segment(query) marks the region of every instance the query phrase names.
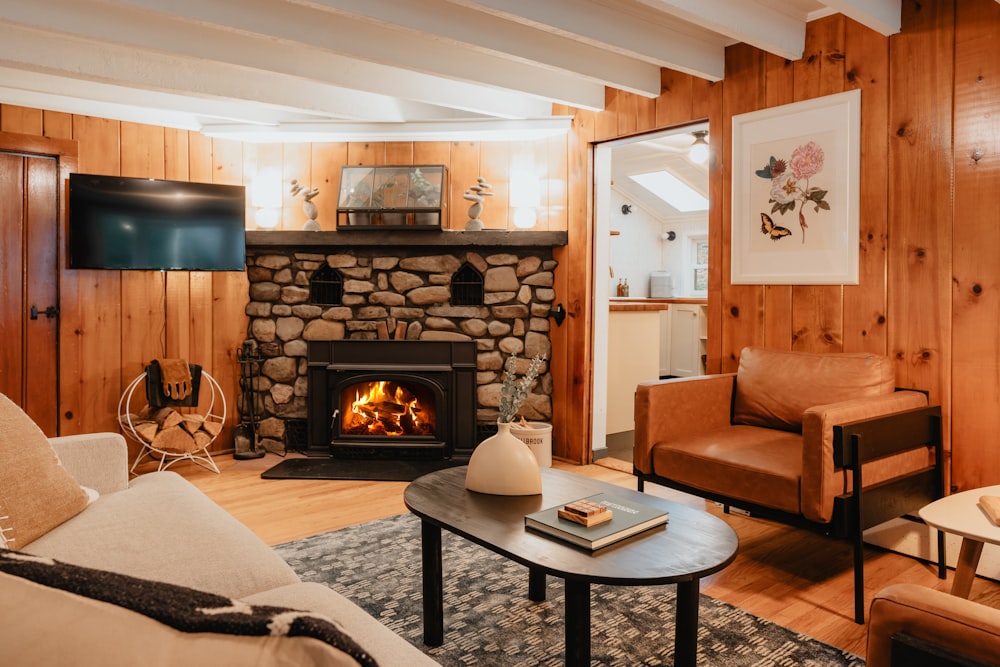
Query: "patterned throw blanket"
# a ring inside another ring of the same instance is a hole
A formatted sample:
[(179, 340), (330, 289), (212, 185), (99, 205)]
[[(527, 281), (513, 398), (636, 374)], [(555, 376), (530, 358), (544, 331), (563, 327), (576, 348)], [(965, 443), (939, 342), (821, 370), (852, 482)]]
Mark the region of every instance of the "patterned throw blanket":
[(116, 605), (151, 618), (183, 632), (205, 632), (246, 636), (266, 636), (313, 637), (345, 652), (366, 667), (377, 667), (376, 661), (330, 619), (307, 612), (278, 607), (250, 605), (233, 599), (176, 585), (157, 582), (115, 573), (77, 566), (46, 558), (0, 548), (0, 571), (32, 581), (38, 584)]

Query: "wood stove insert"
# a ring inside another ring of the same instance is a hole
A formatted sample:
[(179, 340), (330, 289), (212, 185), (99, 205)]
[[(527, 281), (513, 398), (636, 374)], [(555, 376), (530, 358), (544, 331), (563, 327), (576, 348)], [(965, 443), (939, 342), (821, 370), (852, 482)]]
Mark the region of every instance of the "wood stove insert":
[(476, 443), (476, 344), (469, 341), (335, 340), (309, 342), (307, 352), (309, 393), (308, 404), (308, 455), (339, 458), (430, 459), (468, 460)]

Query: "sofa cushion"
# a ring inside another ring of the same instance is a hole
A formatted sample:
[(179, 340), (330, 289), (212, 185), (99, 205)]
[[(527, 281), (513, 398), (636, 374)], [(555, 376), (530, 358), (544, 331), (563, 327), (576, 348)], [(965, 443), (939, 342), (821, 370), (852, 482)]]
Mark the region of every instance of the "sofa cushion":
[(176, 584), (235, 598), (300, 581), (292, 569), (255, 534), (189, 482), (170, 470), (142, 475), (135, 479), (127, 490), (103, 495), (81, 514), (36, 540), (30, 552), (75, 564)]
[(88, 505), (88, 496), (68, 471), (64, 469), (44, 434), (32, 420), (6, 396), (0, 393), (0, 537), (0, 545), (10, 549), (22, 549), (50, 530), (81, 512)]
[(802, 437), (796, 434), (775, 429), (747, 426), (729, 426), (696, 435), (655, 443), (652, 449), (653, 473), (695, 488), (699, 490), (741, 500), (792, 513), (800, 513), (800, 493), (802, 470)]
[(357, 667), (358, 663), (346, 653), (319, 639), (305, 636), (246, 636), (212, 632), (185, 632), (123, 607), (33, 582), (27, 579), (0, 572), (0, 617), (3, 621), (3, 638), (0, 662), (10, 665), (73, 665), (77, 667), (175, 667), (246, 667)]
[(737, 375), (733, 412), (733, 423), (778, 429), (802, 433), (802, 414), (809, 408), (848, 400), (888, 394), (894, 392), (894, 369), (888, 357), (866, 353), (814, 353), (770, 350), (749, 347), (742, 350)]

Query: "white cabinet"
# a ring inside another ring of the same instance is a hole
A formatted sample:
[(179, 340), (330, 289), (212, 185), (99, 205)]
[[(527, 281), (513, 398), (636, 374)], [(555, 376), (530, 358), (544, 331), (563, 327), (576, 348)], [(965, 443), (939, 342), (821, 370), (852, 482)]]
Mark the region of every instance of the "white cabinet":
[(685, 377), (705, 374), (703, 356), (705, 352), (706, 329), (705, 306), (701, 304), (679, 304), (672, 304), (669, 311), (670, 332), (669, 336), (670, 356), (670, 376)]
[(607, 410), (606, 433), (611, 434), (634, 430), (634, 402), (635, 390), (638, 383), (658, 379), (658, 342), (662, 335), (658, 311), (613, 311), (609, 313), (607, 392)]

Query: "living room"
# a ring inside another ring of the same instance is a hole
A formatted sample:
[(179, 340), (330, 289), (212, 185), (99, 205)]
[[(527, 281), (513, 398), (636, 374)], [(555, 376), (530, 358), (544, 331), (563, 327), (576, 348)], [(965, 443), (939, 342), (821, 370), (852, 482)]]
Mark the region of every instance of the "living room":
[[(553, 454), (559, 466), (589, 466), (593, 440), (590, 430), (594, 280), (606, 278), (594, 268), (588, 160), (591, 144), (709, 120), (712, 148), (707, 372), (734, 372), (744, 346), (816, 352), (873, 352), (894, 359), (897, 387), (922, 390), (944, 413), (948, 489), (957, 492), (1000, 483), (1000, 460), (992, 437), (1000, 428), (1000, 353), (991, 339), (998, 315), (992, 292), (997, 283), (996, 155), (1000, 152), (1000, 135), (992, 119), (997, 106), (995, 34), (1000, 30), (1000, 4), (990, 0), (902, 2), (902, 29), (888, 38), (839, 13), (808, 23), (804, 56), (792, 62), (742, 42), (726, 48), (725, 77), (718, 83), (664, 68), (656, 100), (608, 88), (603, 112), (560, 107), (554, 112), (574, 119), (568, 134), (536, 141), (425, 141), (258, 144), (210, 137), (191, 130), (0, 103), (0, 149), (59, 157), (60, 179), (71, 171), (252, 186), (265, 168), (321, 190), (314, 199), (323, 231), (334, 231), (341, 166), (444, 164), (452, 181), (446, 230), (463, 230), (468, 203), (463, 192), (481, 176), (494, 186), (483, 212), (485, 226), (516, 231), (506, 190), (512, 165), (528, 163), (545, 182), (535, 231), (566, 232), (567, 244), (551, 249), (557, 263), (553, 288), (569, 316), (551, 331)], [(118, 431), (117, 406), (124, 388), (153, 358), (184, 358), (204, 365), (234, 403), (239, 391), (237, 352), (247, 333), (248, 278), (242, 273), (69, 271), (59, 239), (46, 259), (3, 263), (4, 285), (23, 285), (32, 298), (48, 284), (59, 309), (58, 328), (37, 336), (22, 336), (22, 313), (3, 318), (12, 344), (5, 351), (3, 393), (19, 397), (48, 436)], [(732, 212), (731, 129), (734, 115), (847, 91), (862, 90), (859, 281), (857, 285), (746, 285), (731, 283), (729, 220)], [(398, 487), (365, 484), (334, 494), (358, 498), (346, 515), (361, 521), (402, 511)], [(305, 220), (300, 199), (285, 196), (279, 228), (253, 235), (299, 233)], [(211, 450), (224, 459), (231, 449), (236, 415)], [(347, 524), (302, 526), (301, 535), (273, 535), (272, 543)], [(196, 471), (191, 475), (209, 490), (228, 481)], [(282, 483), (274, 498), (315, 492)], [(754, 541), (799, 539), (763, 528)], [(226, 509), (258, 506), (257, 497), (224, 501)], [(853, 640), (848, 649), (863, 652), (860, 635), (842, 618)], [(366, 515), (358, 508), (368, 503), (384, 509)], [(827, 595), (846, 597), (842, 590), (824, 589)]]

